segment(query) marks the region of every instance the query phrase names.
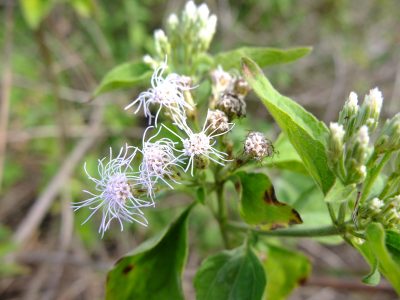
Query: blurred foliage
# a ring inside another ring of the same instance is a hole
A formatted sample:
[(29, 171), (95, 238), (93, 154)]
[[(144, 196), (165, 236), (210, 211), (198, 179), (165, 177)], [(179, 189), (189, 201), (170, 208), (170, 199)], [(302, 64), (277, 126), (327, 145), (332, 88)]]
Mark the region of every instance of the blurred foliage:
[[(183, 1), (139, 0), (20, 0), (15, 8), (12, 62), (14, 81), (11, 97), (9, 128), (14, 137), (30, 129), (37, 129), (40, 133), (50, 129), (53, 133), (39, 139), (33, 135), (18, 142), (9, 142), (0, 196), (6, 196), (22, 182), (32, 182), (36, 191), (18, 210), (26, 211), (56, 172), (60, 164), (60, 149), (57, 134), (57, 97), (46, 72), (48, 66), (40, 50), (40, 30), (51, 55), (58, 85), (64, 89), (61, 94), (64, 105), (64, 116), (69, 130), (76, 132), (68, 139), (67, 150), (71, 150), (80, 135), (85, 134), (78, 129), (88, 124), (90, 113), (99, 101), (107, 101), (103, 124), (107, 131), (106, 135), (85, 159), (93, 167), (98, 157), (106, 156), (109, 147), (117, 147), (126, 141), (137, 142), (132, 131), (147, 125), (146, 121), (125, 112), (122, 108), (139, 92), (134, 88), (123, 94), (108, 94), (105, 98), (89, 101), (96, 85), (113, 66), (129, 61), (140, 60), (143, 55), (153, 50), (153, 30), (161, 26), (166, 13), (182, 5)], [(346, 1), (240, 0), (230, 2), (231, 24), (221, 25), (212, 52), (233, 44), (240, 46), (254, 44), (272, 47), (287, 47), (291, 45), (315, 45), (313, 55), (301, 66), (277, 66), (268, 70), (268, 76), (283, 93), (309, 92), (330, 89), (335, 73), (333, 54), (337, 54), (350, 71), (346, 85), (362, 90), (381, 83), (389, 99), (394, 80), (394, 71), (387, 66), (394, 68), (398, 58), (399, 29), (398, 22), (400, 3), (394, 0), (370, 1)], [(270, 175), (278, 197), (300, 212), (305, 225), (322, 225), (329, 221), (328, 214), (322, 201), (323, 195), (309, 178), (290, 171), (283, 171), (279, 179)], [(150, 213), (151, 228), (145, 230), (131, 226), (128, 240), (129, 248), (164, 228), (186, 202), (174, 199), (173, 206), (160, 202), (160, 207)], [(192, 222), (193, 235), (197, 235), (201, 258), (217, 248), (221, 241), (216, 224), (210, 222), (207, 211), (198, 208)], [(113, 229), (104, 241), (98, 241), (96, 221), (80, 226), (87, 216), (87, 212), (79, 212), (75, 217), (75, 231), (89, 252), (99, 254), (98, 245), (105, 242), (109, 246), (118, 244), (118, 229)], [(276, 133), (272, 125), (265, 121), (265, 110), (260, 111), (250, 102), (249, 107), (259, 118), (241, 121), (243, 126), (233, 137), (238, 143), (243, 138), (245, 127), (268, 131), (272, 136)], [(73, 201), (82, 198), (81, 190), (90, 183), (79, 166), (68, 184)], [(0, 226), (0, 259), (15, 250), (10, 229)], [(8, 227), (15, 228), (21, 220), (8, 214), (0, 221)], [(8, 275), (20, 272), (19, 267), (1, 263), (0, 273)], [(209, 1), (210, 7), (221, 10), (215, 12), (223, 18), (228, 12), (216, 6), (215, 1)], [(314, 98), (310, 105), (315, 106), (327, 103)], [(0, 44), (4, 45), (5, 30), (0, 30)], [(120, 256), (126, 248), (122, 247), (113, 256)], [(209, 91), (209, 86), (205, 83), (199, 90)], [(328, 237), (326, 242), (335, 242), (335, 238)], [(277, 154), (276, 163), (282, 158)], [(43, 225), (44, 232), (50, 229)]]

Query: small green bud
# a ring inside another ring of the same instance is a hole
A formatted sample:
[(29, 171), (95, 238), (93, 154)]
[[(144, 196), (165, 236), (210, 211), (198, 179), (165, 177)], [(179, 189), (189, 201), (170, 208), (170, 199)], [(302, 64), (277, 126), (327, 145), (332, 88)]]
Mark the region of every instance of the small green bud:
[(345, 130), (344, 130), (342, 125), (337, 123), (330, 123), (330, 133), (328, 143), (328, 151), (329, 159), (334, 162), (338, 161), (343, 155), (344, 145), (343, 143), (343, 139), (345, 134)]
[(179, 24), (179, 20), (176, 14), (171, 14), (168, 18), (167, 23), (167, 27), (168, 29), (171, 33), (175, 31)]
[(368, 127), (364, 124), (358, 131), (355, 135), (353, 135), (346, 148), (345, 162), (345, 166), (348, 173), (346, 180), (347, 183), (358, 183), (364, 180), (366, 176), (366, 168), (365, 166), (369, 152), (369, 140)]
[(381, 212), (383, 206), (385, 205), (383, 201), (376, 197), (369, 201), (368, 206), (369, 210), (375, 214), (377, 214)]
[(196, 168), (201, 170), (206, 169), (209, 165), (209, 160), (206, 156), (202, 155), (196, 155), (194, 158), (194, 163)]
[(355, 92), (351, 92), (348, 98), (339, 114), (339, 118), (338, 123), (342, 125), (343, 125), (344, 128), (346, 132), (344, 139), (344, 141), (348, 141), (346, 140), (354, 133), (355, 127), (355, 123), (357, 118), (357, 114), (359, 110), (357, 94)]
[(159, 29), (154, 32), (155, 46), (157, 53), (160, 57), (165, 57), (165, 55), (170, 55), (171, 51), (171, 46), (169, 42), (167, 37), (162, 29)]
[(393, 118), (386, 121), (375, 143), (375, 150), (379, 153), (395, 151), (400, 149), (400, 112), (393, 117)]
[(244, 98), (248, 93), (251, 89), (250, 85), (247, 82), (244, 78), (240, 77), (236, 79), (236, 80), (234, 83), (234, 87), (233, 89), (236, 94), (240, 97)]
[(373, 88), (375, 89), (370, 90), (369, 94), (365, 96), (364, 101), (359, 111), (356, 122), (356, 127), (358, 128), (364, 125), (367, 125), (370, 132), (373, 132), (376, 128), (378, 124), (379, 119), (383, 101), (383, 97), (381, 93), (378, 88)]

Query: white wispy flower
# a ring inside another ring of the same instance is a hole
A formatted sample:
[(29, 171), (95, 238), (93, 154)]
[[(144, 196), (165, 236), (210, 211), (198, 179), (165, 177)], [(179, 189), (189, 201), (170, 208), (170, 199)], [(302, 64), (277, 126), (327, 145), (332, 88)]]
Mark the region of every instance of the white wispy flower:
[[(192, 110), (193, 108), (190, 104), (186, 102), (184, 97), (183, 92), (192, 89), (182, 80), (180, 75), (174, 73), (170, 74), (164, 78), (163, 74), (167, 67), (166, 61), (154, 71), (151, 80), (151, 88), (146, 91), (141, 93), (138, 98), (124, 108), (128, 109), (138, 104), (135, 114), (143, 107), (144, 115), (149, 118), (149, 125), (153, 117), (155, 120), (155, 125), (157, 128), (157, 122), (159, 114), (162, 108), (166, 109), (171, 117), (174, 121), (184, 119), (186, 119), (185, 109)], [(154, 117), (150, 110), (150, 105), (158, 105), (158, 109)]]
[(115, 218), (119, 223), (122, 231), (124, 227), (122, 221), (131, 222), (136, 222), (144, 226), (148, 224), (147, 220), (143, 214), (141, 208), (151, 206), (152, 202), (140, 199), (134, 195), (133, 190), (141, 185), (140, 178), (138, 172), (134, 172), (131, 166), (131, 163), (137, 152), (137, 148), (126, 146), (122, 148), (117, 156), (113, 158), (112, 150), (110, 147), (110, 154), (108, 160), (106, 157), (98, 161), (98, 178), (92, 177), (87, 170), (85, 162), (84, 169), (89, 179), (96, 184), (95, 188), (97, 192), (93, 193), (86, 190), (83, 191), (91, 196), (89, 199), (82, 201), (73, 203), (72, 206), (75, 211), (84, 207), (88, 207), (92, 212), (83, 224), (87, 222), (97, 211), (101, 211), (102, 215), (102, 219), (99, 228), (99, 233), (103, 236), (105, 231), (109, 229), (111, 223)]
[(214, 146), (216, 142), (215, 138), (225, 134), (233, 128), (234, 124), (230, 124), (229, 128), (225, 131), (213, 130), (210, 131), (211, 124), (206, 123), (209, 118), (210, 110), (207, 115), (206, 120), (201, 131), (197, 133), (194, 133), (191, 128), (190, 129), (186, 123), (176, 124), (179, 128), (183, 130), (187, 136), (186, 138), (182, 138), (170, 129), (164, 125), (163, 126), (172, 133), (181, 139), (183, 145), (183, 149), (178, 151), (183, 153), (178, 157), (179, 160), (182, 156), (184, 160), (187, 157), (187, 164), (185, 170), (186, 173), (190, 168), (191, 174), (193, 177), (194, 161), (197, 157), (203, 156), (218, 164), (223, 165), (223, 163), (219, 160), (226, 161), (230, 161), (226, 159), (227, 153), (217, 150)]
[(141, 152), (143, 157), (142, 162), (139, 168), (140, 172), (140, 176), (142, 180), (142, 184), (147, 188), (148, 194), (152, 199), (154, 196), (154, 185), (160, 180), (172, 189), (174, 189), (168, 181), (169, 180), (178, 183), (174, 178), (174, 171), (175, 167), (181, 167), (182, 161), (175, 156), (176, 149), (174, 145), (178, 144), (167, 138), (163, 138), (153, 141), (159, 134), (162, 126), (156, 134), (145, 141), (146, 131), (154, 127), (148, 127), (143, 136), (143, 146)]

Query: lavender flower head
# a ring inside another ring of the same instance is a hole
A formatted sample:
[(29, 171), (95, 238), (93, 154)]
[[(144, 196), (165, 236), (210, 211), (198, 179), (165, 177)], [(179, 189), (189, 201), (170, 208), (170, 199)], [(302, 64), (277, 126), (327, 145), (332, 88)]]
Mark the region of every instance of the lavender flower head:
[[(88, 207), (92, 211), (88, 218), (82, 223), (86, 223), (96, 212), (100, 210), (102, 214), (102, 219), (99, 228), (99, 232), (103, 237), (105, 232), (109, 229), (111, 223), (114, 219), (118, 220), (122, 231), (124, 227), (123, 221), (130, 222), (136, 222), (144, 226), (148, 224), (147, 220), (140, 209), (154, 204), (149, 201), (140, 199), (135, 196), (133, 191), (136, 187), (141, 185), (137, 172), (133, 172), (131, 165), (130, 165), (137, 152), (137, 148), (127, 146), (122, 147), (117, 157), (113, 158), (111, 147), (108, 161), (104, 158), (98, 161), (98, 167), (99, 179), (92, 177), (87, 170), (85, 162), (84, 169), (89, 179), (93, 181), (96, 185), (97, 194), (86, 190), (83, 191), (91, 196), (89, 199), (82, 201), (73, 203), (73, 207), (75, 211), (84, 207)], [(130, 154), (132, 148), (135, 149)]]
[[(128, 109), (136, 105), (139, 105), (135, 111), (136, 114), (143, 106), (144, 115), (149, 118), (149, 125), (153, 117), (155, 120), (155, 125), (157, 128), (157, 122), (160, 111), (164, 107), (174, 121), (184, 119), (186, 119), (186, 115), (185, 110), (193, 110), (193, 106), (186, 102), (183, 93), (191, 89), (185, 80), (182, 80), (183, 77), (174, 73), (170, 74), (164, 78), (163, 74), (167, 68), (166, 60), (161, 66), (156, 69), (153, 74), (151, 80), (151, 88), (141, 93), (138, 98), (124, 108)], [(150, 110), (150, 105), (158, 105), (159, 107), (154, 117)]]
[(207, 122), (208, 118), (209, 120), (210, 111), (208, 111), (207, 117), (205, 122), (201, 131), (195, 134), (189, 126), (184, 122), (177, 124), (178, 128), (183, 129), (187, 136), (187, 138), (183, 138), (179, 136), (174, 132), (168, 128), (164, 126), (168, 130), (181, 139), (183, 145), (183, 149), (178, 151), (182, 153), (178, 158), (184, 157), (188, 158), (187, 164), (185, 170), (186, 173), (190, 168), (191, 174), (193, 177), (194, 162), (196, 158), (203, 156), (218, 164), (223, 165), (223, 163), (219, 160), (228, 161), (225, 157), (228, 155), (224, 152), (217, 150), (214, 146), (216, 142), (215, 138), (225, 134), (233, 128), (234, 124), (228, 122), (229, 127), (222, 131), (218, 128), (211, 130), (210, 129), (212, 125)]
[(140, 172), (140, 176), (142, 180), (142, 184), (147, 188), (149, 197), (153, 198), (154, 194), (154, 185), (160, 180), (173, 190), (173, 186), (166, 180), (170, 180), (175, 183), (179, 183), (173, 178), (175, 173), (174, 171), (175, 167), (182, 167), (179, 165), (183, 162), (175, 156), (176, 149), (175, 146), (176, 143), (167, 138), (162, 138), (153, 142), (153, 139), (157, 137), (162, 128), (161, 126), (157, 133), (146, 141), (144, 141), (147, 130), (148, 130), (154, 127), (148, 127), (145, 132), (143, 138), (143, 145), (141, 150), (143, 157), (142, 162), (139, 168)]

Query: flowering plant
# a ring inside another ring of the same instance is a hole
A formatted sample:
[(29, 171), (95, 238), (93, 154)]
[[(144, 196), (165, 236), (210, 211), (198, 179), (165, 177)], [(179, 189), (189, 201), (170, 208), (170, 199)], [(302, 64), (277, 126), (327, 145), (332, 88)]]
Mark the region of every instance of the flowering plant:
[[(92, 211), (87, 220), (100, 210), (102, 217), (99, 228), (102, 237), (115, 222), (123, 229), (125, 221), (148, 227), (146, 212), (156, 206), (164, 190), (189, 191), (194, 199), (160, 236), (148, 242), (120, 260), (109, 273), (107, 284), (107, 299), (183, 299), (181, 279), (188, 252), (188, 218), (200, 206), (208, 206), (217, 221), (225, 250), (207, 258), (201, 263), (194, 279), (197, 299), (284, 299), (298, 283), (309, 275), (311, 268), (309, 260), (300, 252), (286, 249), (283, 240), (277, 244), (268, 237), (339, 237), (358, 250), (371, 267), (371, 272), (362, 279), (367, 284), (377, 284), (382, 273), (400, 294), (400, 154), (400, 114), (396, 115), (380, 128), (379, 120), (383, 97), (378, 88), (371, 89), (360, 106), (355, 92), (351, 92), (339, 115), (338, 121), (327, 126), (298, 104), (276, 91), (260, 69), (269, 65), (293, 61), (307, 54), (309, 48), (298, 48), (286, 50), (244, 47), (212, 56), (207, 52), (216, 29), (217, 19), (204, 4), (197, 6), (189, 0), (180, 16), (173, 14), (168, 18), (166, 32), (160, 29), (154, 33), (155, 52), (140, 61), (117, 67), (106, 75), (96, 91), (96, 95), (113, 89), (141, 84), (151, 86), (125, 107), (128, 112), (143, 113), (148, 123), (141, 146), (123, 146), (116, 157), (110, 156), (99, 161), (97, 178), (86, 172), (95, 185), (96, 192), (86, 191), (90, 198), (74, 204), (75, 209), (88, 208)], [(248, 129), (246, 97), (251, 90), (261, 100), (282, 130), (275, 142), (260, 128), (240, 137), (240, 128)], [(296, 189), (293, 195), (285, 194), (284, 183)], [(276, 269), (285, 274), (284, 279), (276, 275)]]

